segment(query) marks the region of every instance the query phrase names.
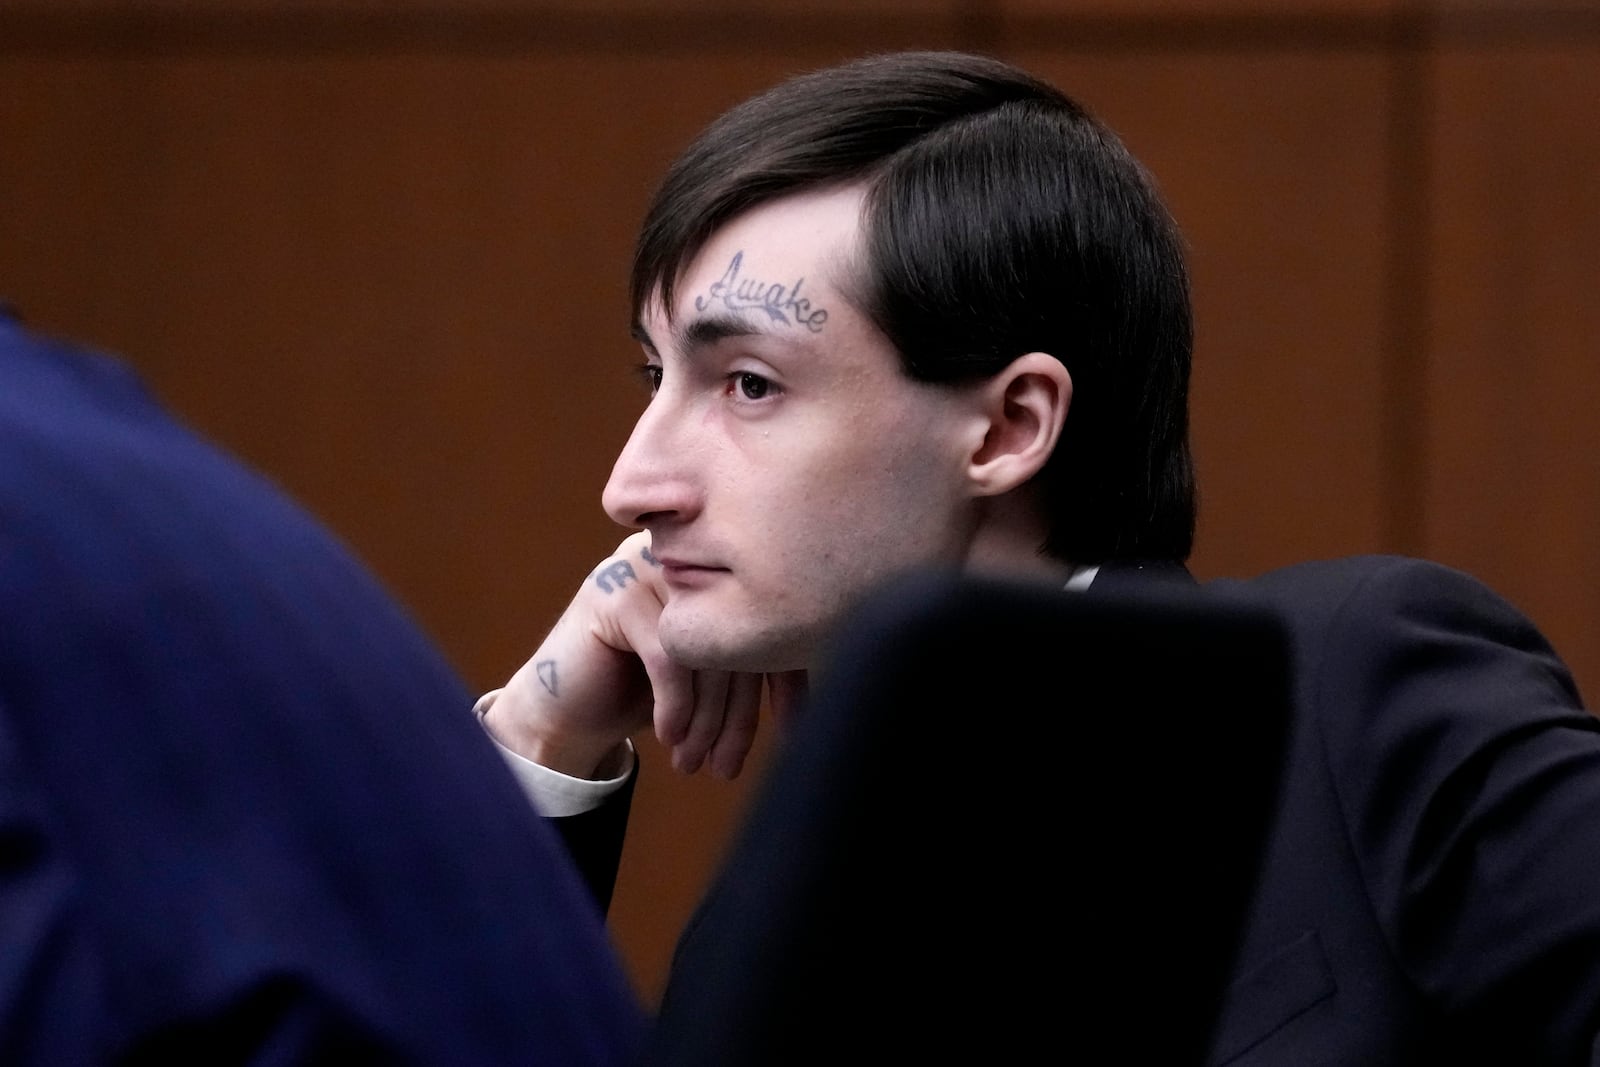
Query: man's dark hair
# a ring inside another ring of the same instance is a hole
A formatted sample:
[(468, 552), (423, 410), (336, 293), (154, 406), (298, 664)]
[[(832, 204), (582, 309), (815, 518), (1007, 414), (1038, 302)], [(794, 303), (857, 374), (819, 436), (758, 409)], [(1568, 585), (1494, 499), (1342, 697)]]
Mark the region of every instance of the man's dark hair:
[(1044, 550), (1065, 561), (1092, 563), (1113, 559), (1186, 559), (1192, 549), (1196, 504), (1186, 413), (1193, 321), (1181, 237), (1147, 173), (1112, 132), (1056, 88), (996, 59), (955, 52), (910, 52), (874, 56), (795, 77), (731, 109), (709, 126), (671, 166), (650, 205), (637, 245), (630, 290), (636, 320), (656, 291), (670, 310), (676, 279), (716, 230), (754, 207), (803, 190), (854, 182), (864, 184), (862, 277), (852, 298), (894, 345), (910, 378), (928, 382), (965, 383), (992, 376), (1022, 354), (1040, 350), (1061, 359), (1073, 378), (1073, 395), (1062, 438), (1039, 477), (1050, 527)]

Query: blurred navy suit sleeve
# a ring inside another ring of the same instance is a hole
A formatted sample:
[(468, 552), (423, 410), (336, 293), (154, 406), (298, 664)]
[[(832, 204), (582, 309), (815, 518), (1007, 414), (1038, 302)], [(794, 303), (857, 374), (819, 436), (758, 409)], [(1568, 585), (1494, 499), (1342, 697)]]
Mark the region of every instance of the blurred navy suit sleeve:
[(0, 1061), (6, 1064), (201, 1061), (211, 1063), (399, 1062), (608, 1064), (626, 1061), (639, 1038), (642, 1016), (595, 907), (556, 834), (533, 813), (470, 713), (471, 695), (408, 615), (336, 539), (261, 477), (166, 416), (121, 363), (30, 334), (0, 315)]

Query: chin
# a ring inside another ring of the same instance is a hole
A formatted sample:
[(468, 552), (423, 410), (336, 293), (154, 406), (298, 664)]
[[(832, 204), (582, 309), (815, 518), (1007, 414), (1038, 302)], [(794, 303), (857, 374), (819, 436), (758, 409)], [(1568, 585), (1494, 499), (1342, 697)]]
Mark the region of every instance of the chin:
[(669, 620), (664, 612), (662, 619), (660, 637), (663, 648), (673, 661), (682, 666), (700, 670), (719, 670), (746, 673), (769, 673), (806, 668), (816, 643), (812, 637), (787, 626), (781, 633), (755, 629), (743, 631), (725, 624), (712, 628), (693, 625), (690, 621)]

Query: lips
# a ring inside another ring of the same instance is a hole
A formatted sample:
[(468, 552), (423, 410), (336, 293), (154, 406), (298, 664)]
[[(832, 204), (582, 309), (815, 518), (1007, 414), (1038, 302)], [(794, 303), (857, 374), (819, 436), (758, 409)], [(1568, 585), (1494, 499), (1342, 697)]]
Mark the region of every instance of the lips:
[(718, 574), (727, 572), (728, 568), (678, 557), (657, 555), (656, 560), (661, 567), (665, 578), (669, 584), (682, 584), (691, 583)]

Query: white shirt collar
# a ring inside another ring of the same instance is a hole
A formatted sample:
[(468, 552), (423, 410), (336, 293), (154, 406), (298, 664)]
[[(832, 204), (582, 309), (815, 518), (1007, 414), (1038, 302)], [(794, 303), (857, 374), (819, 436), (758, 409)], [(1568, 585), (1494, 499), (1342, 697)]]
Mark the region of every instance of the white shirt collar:
[(1080, 592), (1088, 589), (1099, 571), (1099, 565), (1076, 566), (1063, 587), (1067, 591)]

